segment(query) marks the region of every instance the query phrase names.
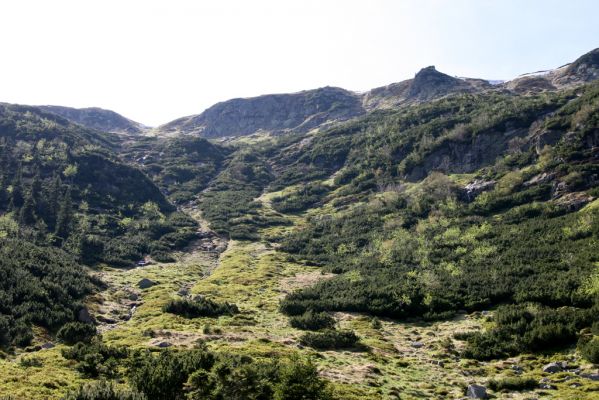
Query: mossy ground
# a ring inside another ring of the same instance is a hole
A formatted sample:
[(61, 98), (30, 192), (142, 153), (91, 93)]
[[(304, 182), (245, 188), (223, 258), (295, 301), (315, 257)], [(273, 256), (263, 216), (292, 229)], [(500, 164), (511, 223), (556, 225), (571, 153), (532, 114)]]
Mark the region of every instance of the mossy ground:
[[(286, 293), (329, 277), (317, 268), (289, 260), (272, 241), (290, 227), (273, 227), (261, 231), (261, 242), (230, 241), (225, 252), (218, 254), (192, 249), (179, 255), (177, 263), (158, 263), (127, 270), (104, 267), (100, 272), (109, 289), (91, 299), (90, 309), (96, 313), (119, 304), (132, 292), (138, 293), (138, 305), (128, 320), (102, 326), (105, 343), (138, 347), (156, 347), (159, 343), (167, 342), (176, 347), (192, 347), (200, 341), (206, 343), (209, 348), (261, 357), (283, 356), (296, 352), (313, 357), (324, 376), (331, 380), (339, 399), (441, 399), (462, 397), (469, 383), (485, 384), (488, 380), (516, 375), (515, 365), (522, 368), (522, 376), (540, 379), (547, 376), (559, 390), (537, 390), (525, 392), (494, 393), (495, 398), (525, 399), (530, 398), (589, 399), (599, 398), (599, 383), (568, 373), (549, 375), (542, 373), (542, 366), (550, 361), (563, 360), (580, 363), (573, 350), (544, 355), (526, 355), (502, 361), (482, 362), (462, 359), (457, 355), (465, 343), (453, 339), (454, 332), (481, 330), (488, 324), (488, 317), (479, 313), (471, 315), (462, 314), (449, 321), (426, 323), (416, 321), (402, 322), (382, 319), (379, 326), (373, 323), (371, 317), (353, 313), (334, 313), (340, 328), (354, 330), (362, 339), (363, 348), (346, 351), (330, 351), (318, 352), (301, 346), (298, 340), (302, 332), (289, 326), (287, 317), (278, 311), (279, 301)], [(16, 399), (57, 399), (83, 381), (71, 362), (62, 358), (59, 347), (26, 355), (10, 356), (0, 362), (0, 392)], [(232, 302), (238, 305), (240, 313), (234, 316), (188, 319), (163, 312), (162, 308), (170, 299), (180, 295), (182, 289), (190, 295), (201, 295), (215, 300)], [(25, 367), (19, 362), (22, 357), (36, 357), (42, 362), (39, 367)], [(270, 193), (261, 197), (265, 214), (273, 212), (268, 201), (274, 194)], [(136, 284), (143, 278), (151, 279), (156, 285), (147, 289), (139, 289)], [(301, 225), (303, 216), (289, 216), (296, 226)]]

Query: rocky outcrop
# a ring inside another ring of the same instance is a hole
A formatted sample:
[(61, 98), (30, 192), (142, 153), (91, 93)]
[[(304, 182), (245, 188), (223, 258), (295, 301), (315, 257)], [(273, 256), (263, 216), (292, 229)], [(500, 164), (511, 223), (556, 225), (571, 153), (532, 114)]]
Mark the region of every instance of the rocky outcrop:
[(194, 134), (209, 138), (240, 136), (250, 135), (262, 131), (273, 133), (292, 132), (302, 133), (327, 123), (346, 120), (360, 115), (364, 113), (359, 95), (340, 88), (328, 87), (289, 94), (275, 94), (249, 98), (238, 98), (216, 104), (200, 114), (182, 118), (166, 124), (158, 128), (159, 133), (168, 135), (173, 133)]
[(80, 108), (82, 109), (58, 106), (38, 106), (44, 111), (49, 112), (60, 116), (70, 121), (91, 129), (120, 134), (141, 134), (148, 128), (141, 124), (126, 118), (116, 112), (99, 108)]
[(475, 399), (487, 399), (488, 395), (484, 386), (473, 384), (472, 384), (467, 387), (467, 391), (466, 395), (468, 398)]
[(361, 94), (334, 87), (327, 87), (288, 94), (273, 94), (247, 98), (238, 98), (218, 103), (199, 114), (183, 117), (163, 125), (156, 129), (157, 134), (167, 136), (182, 134), (191, 134), (209, 138), (218, 138), (244, 136), (260, 132), (276, 134), (287, 132), (304, 133), (318, 127), (327, 126), (334, 122), (347, 120), (373, 110), (390, 109), (426, 102), (461, 93), (477, 93), (489, 91), (512, 92), (523, 94), (557, 90), (582, 84), (599, 78), (599, 49), (595, 49), (581, 57), (573, 63), (553, 70), (537, 72), (520, 76), (513, 80), (493, 85), (488, 80), (454, 77), (437, 71), (434, 66), (423, 68), (411, 79), (376, 88)]
[(467, 201), (472, 201), (481, 193), (485, 191), (492, 190), (497, 182), (493, 180), (487, 181), (477, 179), (471, 182), (465, 186), (463, 190), (464, 192), (464, 196)]
[(152, 287), (156, 285), (157, 283), (147, 278), (144, 278), (140, 280), (137, 285), (140, 289), (147, 289)]
[(489, 131), (478, 134), (470, 140), (449, 140), (427, 154), (423, 158), (417, 165), (406, 171), (405, 178), (411, 181), (415, 181), (420, 180), (427, 176), (430, 171), (439, 171), (445, 173), (470, 173), (482, 167), (493, 164), (499, 156), (503, 156), (508, 148), (510, 140), (519, 137), (524, 137), (528, 133), (527, 129), (512, 129), (504, 132), (496, 131)]
[(540, 71), (522, 75), (499, 86), (517, 93), (536, 93), (546, 91), (556, 90), (567, 87), (572, 87), (577, 86), (599, 79), (599, 48), (591, 51), (583, 55), (573, 62), (552, 70)]
[(542, 370), (546, 373), (555, 373), (563, 371), (565, 367), (563, 362), (553, 362), (544, 366)]
[(384, 108), (392, 108), (404, 105), (418, 103), (432, 100), (452, 94), (461, 93), (471, 93), (493, 88), (487, 81), (479, 79), (461, 78), (452, 77), (436, 70), (434, 66), (429, 66), (419, 71), (413, 79), (391, 84), (386, 86), (373, 89), (364, 94), (363, 101), (364, 107), (368, 110)]
[(570, 211), (576, 211), (580, 209), (595, 199), (593, 197), (584, 192), (575, 192), (573, 193), (567, 193), (555, 200), (555, 204), (556, 204)]

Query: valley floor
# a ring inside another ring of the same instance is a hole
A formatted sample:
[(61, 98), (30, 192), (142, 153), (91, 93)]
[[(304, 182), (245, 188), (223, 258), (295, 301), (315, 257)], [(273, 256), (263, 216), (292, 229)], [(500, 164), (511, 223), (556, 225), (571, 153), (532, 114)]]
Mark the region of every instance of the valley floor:
[[(260, 358), (299, 352), (313, 357), (323, 375), (333, 382), (339, 399), (442, 399), (463, 397), (469, 383), (486, 384), (487, 380), (513, 376), (531, 377), (538, 381), (542, 379), (560, 391), (538, 389), (526, 392), (494, 393), (495, 398), (524, 399), (540, 398), (579, 399), (599, 398), (599, 384), (569, 371), (551, 375), (542, 372), (542, 365), (552, 361), (565, 361), (577, 367), (581, 361), (571, 352), (542, 355), (527, 355), (496, 362), (484, 362), (462, 359), (457, 355), (463, 343), (454, 339), (454, 333), (483, 329), (488, 323), (488, 313), (462, 314), (450, 321), (428, 323), (381, 320), (379, 325), (373, 324), (370, 316), (348, 313), (334, 313), (340, 327), (354, 330), (362, 339), (363, 348), (347, 351), (331, 351), (319, 352), (301, 346), (298, 339), (302, 332), (289, 326), (287, 318), (278, 311), (279, 301), (286, 293), (329, 277), (314, 267), (290, 261), (269, 239), (281, 234), (288, 228), (275, 227), (264, 231), (260, 242), (231, 241), (227, 243), (217, 240), (212, 247), (225, 251), (208, 251), (197, 245), (178, 255), (178, 262), (169, 264), (155, 263), (128, 270), (104, 267), (98, 274), (109, 286), (90, 300), (90, 312), (98, 320), (105, 343), (132, 347), (192, 347), (201, 340), (214, 350), (223, 349)], [(0, 398), (41, 400), (60, 398), (66, 391), (79, 385), (84, 380), (74, 369), (73, 363), (61, 357), (62, 344), (52, 348), (21, 354), (0, 361)], [(162, 312), (162, 306), (172, 297), (197, 295), (237, 303), (241, 312), (231, 317), (189, 319)], [(143, 289), (137, 286), (144, 279), (152, 281), (153, 286)], [(269, 195), (261, 196), (265, 210), (269, 210)], [(41, 332), (36, 342), (42, 344), (48, 340)], [(195, 218), (200, 219), (198, 212), (188, 210)], [(295, 223), (301, 223), (301, 217), (293, 216)], [(22, 363), (28, 359), (35, 359), (35, 363)]]

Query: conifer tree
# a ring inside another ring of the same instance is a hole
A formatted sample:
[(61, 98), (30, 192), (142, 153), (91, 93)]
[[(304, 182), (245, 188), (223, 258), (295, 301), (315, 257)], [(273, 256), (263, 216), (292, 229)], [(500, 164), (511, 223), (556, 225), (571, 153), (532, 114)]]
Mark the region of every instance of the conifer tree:
[(30, 192), (25, 198), (23, 205), (20, 210), (19, 219), (22, 224), (30, 225), (34, 225), (37, 219), (35, 213), (35, 204), (32, 196)]
[(22, 173), (20, 167), (18, 172), (15, 176), (13, 180), (11, 185), (12, 187), (10, 205), (9, 209), (15, 211), (21, 208), (24, 202), (22, 183)]
[(72, 222), (73, 214), (72, 207), (71, 190), (69, 186), (66, 191), (60, 202), (59, 208), (56, 220), (55, 234), (59, 237), (63, 239), (68, 238)]

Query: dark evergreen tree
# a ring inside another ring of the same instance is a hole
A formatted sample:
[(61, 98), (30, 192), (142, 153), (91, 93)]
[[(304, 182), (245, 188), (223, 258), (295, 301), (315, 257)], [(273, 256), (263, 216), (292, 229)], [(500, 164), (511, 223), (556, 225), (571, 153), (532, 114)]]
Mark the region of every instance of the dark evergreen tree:
[(55, 234), (59, 237), (63, 239), (68, 238), (70, 231), (73, 217), (72, 204), (71, 193), (71, 189), (67, 187), (67, 189), (61, 200), (57, 216), (56, 223)]
[(60, 205), (61, 191), (62, 184), (60, 176), (56, 174), (53, 179), (51, 183), (48, 191), (47, 202), (47, 206), (45, 211), (43, 215), (48, 226), (53, 231), (56, 227), (56, 223)]
[(35, 224), (37, 219), (35, 211), (36, 207), (35, 208), (35, 203), (30, 192), (25, 198), (22, 206), (19, 213), (19, 220), (22, 224), (31, 225)]
[(23, 206), (24, 201), (22, 183), (22, 173), (20, 167), (19, 170), (15, 176), (13, 180), (11, 185), (12, 187), (10, 205), (10, 209), (15, 211), (19, 209)]

